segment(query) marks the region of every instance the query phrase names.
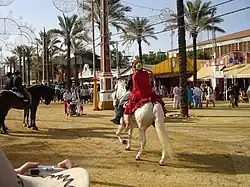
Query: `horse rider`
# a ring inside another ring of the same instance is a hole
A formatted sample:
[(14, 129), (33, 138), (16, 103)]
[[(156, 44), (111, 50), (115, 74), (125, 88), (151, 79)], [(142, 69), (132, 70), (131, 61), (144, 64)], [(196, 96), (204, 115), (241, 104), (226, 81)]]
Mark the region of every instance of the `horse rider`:
[(135, 72), (132, 76), (132, 82), (133, 88), (128, 102), (125, 109), (125, 113), (124, 118), (126, 125), (125, 131), (129, 130), (131, 127), (131, 117), (137, 109), (141, 107), (144, 104), (150, 102), (159, 102), (162, 106), (164, 112), (165, 114), (166, 110), (164, 106), (165, 104), (160, 96), (156, 94), (153, 92), (151, 83), (150, 79), (150, 75), (147, 71), (143, 71), (143, 66), (141, 62), (140, 61), (136, 61), (133, 65), (132, 67)]
[(115, 118), (111, 120), (114, 123), (118, 125), (120, 125), (120, 119), (123, 117), (124, 109), (125, 111), (124, 106), (125, 104), (129, 99), (131, 93), (132, 87), (132, 85), (127, 84), (126, 87), (126, 92), (123, 97), (119, 100), (121, 101), (118, 101), (116, 112), (116, 114)]
[(7, 80), (6, 78), (5, 89), (8, 90), (12, 90), (13, 86), (13, 73), (9, 72), (6, 74)]
[(22, 79), (20, 75), (20, 70), (19, 72), (18, 70), (14, 72), (14, 77), (13, 81), (14, 89), (23, 95), (24, 98), (23, 101), (28, 103), (29, 101), (29, 97), (28, 93), (26, 89), (22, 84)]

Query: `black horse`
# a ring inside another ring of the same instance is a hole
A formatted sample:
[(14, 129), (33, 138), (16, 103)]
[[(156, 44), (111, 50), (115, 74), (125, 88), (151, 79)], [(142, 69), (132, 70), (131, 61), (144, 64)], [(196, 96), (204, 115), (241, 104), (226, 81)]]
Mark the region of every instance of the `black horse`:
[(47, 86), (43, 85), (36, 85), (28, 88), (27, 89), (31, 96), (31, 100), (30, 104), (26, 104), (23, 102), (23, 98), (20, 98), (17, 93), (7, 90), (2, 90), (0, 93), (0, 127), (1, 133), (8, 134), (8, 130), (6, 126), (5, 125), (5, 119), (8, 113), (11, 108), (23, 110), (24, 108), (25, 112), (24, 111), (25, 115), (29, 114), (29, 111), (31, 111), (30, 120), (31, 118), (30, 125), (29, 124), (28, 127), (33, 129), (34, 130), (38, 130), (37, 126), (36, 125), (36, 116), (37, 108), (40, 102), (41, 97), (45, 100), (45, 104), (48, 105), (50, 104), (54, 97), (54, 90), (51, 88)]

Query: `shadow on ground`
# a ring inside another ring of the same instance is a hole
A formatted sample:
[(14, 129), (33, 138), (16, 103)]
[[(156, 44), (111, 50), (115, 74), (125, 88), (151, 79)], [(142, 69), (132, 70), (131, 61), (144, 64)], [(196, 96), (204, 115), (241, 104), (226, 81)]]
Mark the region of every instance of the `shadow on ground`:
[[(195, 154), (183, 153), (177, 155), (178, 161), (178, 163), (174, 164), (169, 164), (166, 166), (170, 166), (176, 168), (192, 168), (197, 171), (202, 172), (216, 173), (233, 174), (231, 175), (240, 174), (250, 174), (250, 157), (242, 155), (217, 154)], [(242, 169), (236, 171), (234, 165), (234, 163), (238, 164), (237, 167)], [(247, 163), (248, 167), (245, 167)]]
[(9, 135), (5, 135), (7, 136), (16, 137), (31, 137), (35, 138), (36, 137), (40, 139), (69, 139), (88, 138), (112, 138), (110, 139), (116, 138), (115, 134), (113, 130), (117, 128), (94, 127), (90, 127), (88, 128), (67, 128), (57, 129), (55, 128), (43, 129), (39, 131), (18, 131), (12, 132), (10, 131)]

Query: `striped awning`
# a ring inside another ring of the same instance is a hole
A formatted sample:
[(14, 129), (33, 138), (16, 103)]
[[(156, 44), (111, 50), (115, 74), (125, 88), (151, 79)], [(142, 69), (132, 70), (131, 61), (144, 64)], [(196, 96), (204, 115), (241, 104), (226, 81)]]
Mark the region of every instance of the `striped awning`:
[(240, 73), (244, 71), (245, 69), (249, 67), (249, 65), (247, 64), (238, 64), (231, 66), (224, 69), (223, 70), (225, 79), (226, 78), (241, 78), (240, 75)]
[[(197, 73), (197, 79), (200, 80), (209, 80), (211, 78), (212, 74), (212, 67), (202, 67)], [(193, 81), (193, 76), (188, 79), (189, 81)]]
[(246, 64), (245, 68), (241, 71), (239, 72), (238, 73), (236, 77), (237, 78), (250, 78), (250, 64)]

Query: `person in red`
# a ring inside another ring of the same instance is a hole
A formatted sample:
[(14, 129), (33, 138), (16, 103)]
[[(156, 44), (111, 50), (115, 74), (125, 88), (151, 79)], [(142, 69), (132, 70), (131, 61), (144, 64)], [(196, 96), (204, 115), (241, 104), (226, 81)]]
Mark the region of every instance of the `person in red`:
[(164, 112), (165, 114), (166, 110), (164, 106), (166, 104), (163, 102), (161, 97), (153, 92), (151, 83), (150, 79), (151, 79), (150, 75), (147, 71), (143, 71), (143, 64), (138, 61), (136, 61), (133, 65), (132, 67), (135, 72), (132, 76), (132, 84), (133, 86), (131, 95), (126, 107), (124, 114), (126, 126), (125, 131), (129, 130), (131, 125), (131, 117), (137, 109), (141, 107), (142, 105), (147, 103), (150, 102), (159, 102), (162, 104)]

